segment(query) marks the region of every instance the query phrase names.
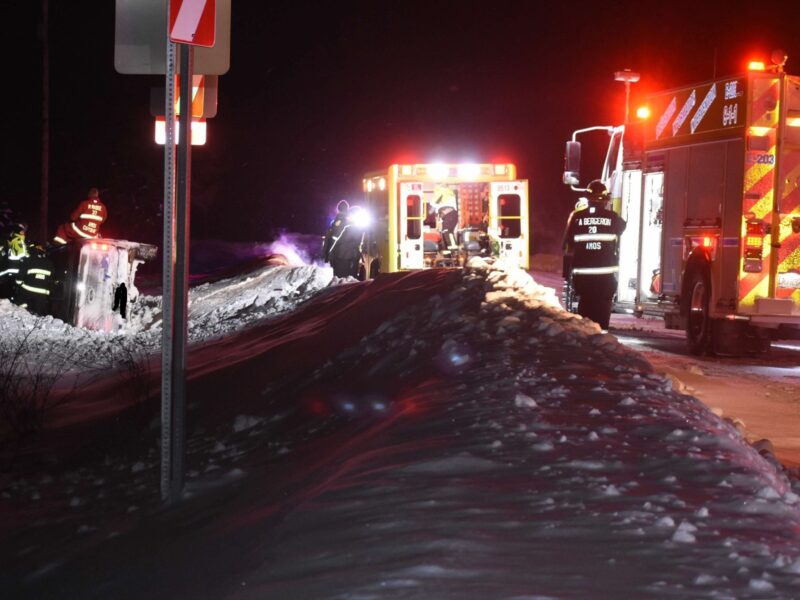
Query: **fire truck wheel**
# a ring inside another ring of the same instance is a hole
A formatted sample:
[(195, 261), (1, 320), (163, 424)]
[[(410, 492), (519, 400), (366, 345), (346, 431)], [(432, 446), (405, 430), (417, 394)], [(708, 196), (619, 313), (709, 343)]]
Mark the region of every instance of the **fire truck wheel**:
[(712, 320), (709, 313), (709, 301), (711, 293), (710, 275), (707, 267), (699, 265), (692, 269), (689, 275), (688, 297), (689, 303), (686, 324), (686, 332), (688, 348), (693, 355), (702, 355), (708, 352), (711, 346), (712, 336)]

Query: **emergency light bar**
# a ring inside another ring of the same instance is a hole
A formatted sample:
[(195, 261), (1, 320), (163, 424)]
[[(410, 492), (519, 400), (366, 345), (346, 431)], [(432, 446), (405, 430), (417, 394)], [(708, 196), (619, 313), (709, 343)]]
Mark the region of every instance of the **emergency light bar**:
[(399, 165), (398, 169), (400, 176), (405, 177), (423, 176), (438, 179), (454, 178), (465, 179), (484, 177), (505, 176), (512, 172), (514, 165), (507, 163), (490, 164), (464, 163), (447, 164), (443, 163), (432, 163), (430, 164), (407, 164)]

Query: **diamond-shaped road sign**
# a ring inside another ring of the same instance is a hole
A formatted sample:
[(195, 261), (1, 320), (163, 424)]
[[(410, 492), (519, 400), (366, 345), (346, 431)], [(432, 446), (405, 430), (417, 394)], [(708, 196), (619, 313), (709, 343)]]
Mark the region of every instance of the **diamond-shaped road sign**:
[[(167, 0), (116, 0), (115, 31), (115, 50), (114, 61), (116, 72), (123, 74), (162, 75), (166, 74), (167, 12)], [(195, 47), (193, 74), (224, 75), (230, 68), (230, 58), (231, 0), (215, 0), (216, 9), (215, 28), (215, 39), (213, 47)]]
[(213, 47), (215, 40), (215, 24), (216, 4), (215, 0), (170, 0), (170, 13), (169, 36), (173, 42), (209, 47)]

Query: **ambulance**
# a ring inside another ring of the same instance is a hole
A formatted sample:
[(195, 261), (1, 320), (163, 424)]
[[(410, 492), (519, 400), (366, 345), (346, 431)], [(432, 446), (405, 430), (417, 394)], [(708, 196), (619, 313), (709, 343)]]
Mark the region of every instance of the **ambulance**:
[(427, 163), (423, 164), (394, 164), (385, 169), (366, 174), (363, 179), (364, 209), (371, 215), (372, 223), (366, 231), (363, 247), (364, 276), (373, 277), (382, 272), (462, 266), (473, 256), (493, 257), (513, 266), (529, 269), (529, 242), (528, 181), (517, 177), (516, 165), (508, 163), (458, 164)]
[(564, 182), (580, 191), (580, 137), (602, 129), (610, 135), (603, 170), (599, 175), (611, 193), (613, 207), (629, 224), (620, 241), (620, 267), (615, 309), (642, 315), (660, 315), (668, 328), (685, 329), (689, 350), (695, 354), (713, 353), (729, 355), (767, 351), (771, 340), (800, 337), (800, 78), (784, 73), (785, 55), (779, 54), (770, 68), (754, 62), (746, 73), (652, 94), (640, 118), (621, 126), (591, 127), (575, 131), (567, 143)]
[(51, 293), (50, 311), (52, 315), (77, 327), (101, 331), (112, 331), (118, 328), (131, 310), (135, 310), (138, 291), (134, 282), (139, 265), (156, 257), (157, 247), (153, 245), (121, 240), (95, 238), (91, 239), (77, 239), (65, 245), (52, 249), (49, 255), (55, 267)]

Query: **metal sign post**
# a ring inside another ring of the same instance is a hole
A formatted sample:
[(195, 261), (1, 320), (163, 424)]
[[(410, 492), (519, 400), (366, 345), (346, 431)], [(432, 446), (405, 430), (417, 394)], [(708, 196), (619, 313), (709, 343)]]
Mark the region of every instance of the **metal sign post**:
[(177, 45), (168, 40), (166, 56), (165, 99), (165, 112), (166, 118), (164, 156), (164, 181), (162, 263), (163, 267), (162, 304), (162, 375), (161, 398), (161, 468), (160, 487), (162, 501), (170, 501), (172, 497), (172, 484), (173, 424), (172, 420), (173, 392), (173, 286), (175, 259), (175, 145), (175, 82)]
[[(168, 41), (165, 105), (166, 118), (163, 261), (162, 322), (162, 434), (161, 499), (170, 503), (179, 500), (183, 489), (186, 428), (185, 382), (187, 334), (189, 228), (191, 172), (191, 97), (193, 46), (185, 44), (177, 44)], [(175, 148), (175, 54), (180, 50), (181, 80), (178, 133), (177, 166)]]
[(173, 441), (172, 470), (173, 476), (171, 497), (173, 501), (179, 498), (183, 488), (183, 483), (186, 431), (186, 403), (185, 384), (188, 308), (188, 277), (191, 181), (191, 92), (192, 78), (193, 46), (180, 43), (181, 71), (186, 75), (181, 77), (180, 92), (180, 114), (178, 130), (177, 174), (175, 224), (175, 277), (173, 293), (173, 393)]

